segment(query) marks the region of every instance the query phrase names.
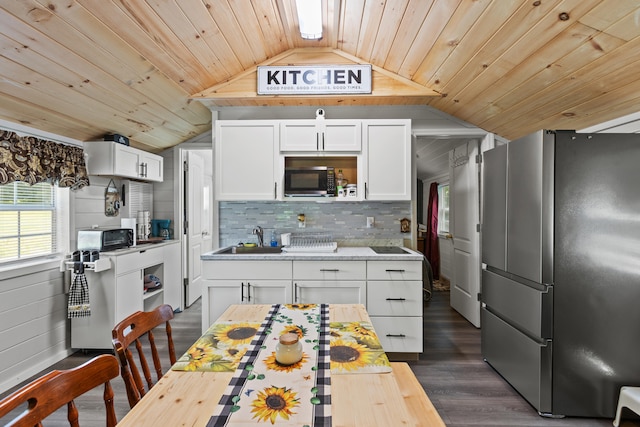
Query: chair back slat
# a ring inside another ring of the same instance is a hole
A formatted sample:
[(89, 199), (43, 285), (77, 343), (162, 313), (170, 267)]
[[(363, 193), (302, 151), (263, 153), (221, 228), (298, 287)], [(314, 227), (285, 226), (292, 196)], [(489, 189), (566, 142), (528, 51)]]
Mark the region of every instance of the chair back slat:
[[(125, 383), (129, 404), (131, 408), (144, 396), (163, 375), (160, 356), (152, 330), (164, 324), (167, 337), (169, 359), (172, 365), (176, 362), (175, 350), (172, 338), (170, 322), (173, 317), (173, 310), (170, 305), (164, 304), (148, 312), (136, 312), (124, 319), (114, 327), (112, 333), (114, 349), (120, 361), (121, 375)], [(154, 382), (147, 358), (150, 353), (156, 377)], [(136, 347), (137, 361), (133, 355), (132, 347)]]
[(116, 356), (104, 354), (96, 357), (75, 368), (67, 370), (55, 370), (31, 382), (0, 401), (0, 418), (22, 405), (27, 403), (27, 409), (15, 417), (10, 426), (23, 427), (41, 426), (44, 419), (63, 406), (67, 405), (67, 416), (70, 426), (79, 427), (78, 420), (78, 412), (73, 400), (96, 387), (103, 384), (105, 391), (103, 395), (105, 407), (107, 427), (113, 427), (117, 423), (113, 399), (114, 394), (109, 381), (119, 376), (119, 365)]

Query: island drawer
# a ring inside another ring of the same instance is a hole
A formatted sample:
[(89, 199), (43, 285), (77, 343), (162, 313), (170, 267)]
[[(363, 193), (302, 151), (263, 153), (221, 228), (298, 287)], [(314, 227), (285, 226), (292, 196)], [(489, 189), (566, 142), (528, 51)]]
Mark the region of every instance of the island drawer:
[(422, 317), (381, 317), (371, 316), (372, 323), (385, 352), (412, 353), (422, 353), (423, 350)]
[(300, 279), (309, 280), (325, 280), (329, 281), (342, 280), (366, 280), (366, 261), (293, 261), (293, 276), (294, 280)]
[(128, 253), (112, 257), (115, 261), (115, 270), (117, 275), (119, 275), (133, 271), (140, 270), (156, 263), (162, 263), (163, 256), (163, 252), (162, 248), (154, 248), (152, 249), (141, 250), (137, 252), (128, 252)]
[(372, 316), (378, 315), (385, 316), (422, 316), (423, 296), (422, 285), (422, 281), (369, 281), (367, 288), (367, 311)]
[(367, 276), (368, 280), (422, 280), (422, 262), (418, 261), (367, 261)]
[(203, 262), (203, 277), (206, 279), (216, 280), (221, 279), (259, 280), (278, 279), (292, 279), (292, 270), (291, 261), (262, 261), (258, 260), (244, 261), (237, 261), (233, 260), (227, 261), (211, 261)]

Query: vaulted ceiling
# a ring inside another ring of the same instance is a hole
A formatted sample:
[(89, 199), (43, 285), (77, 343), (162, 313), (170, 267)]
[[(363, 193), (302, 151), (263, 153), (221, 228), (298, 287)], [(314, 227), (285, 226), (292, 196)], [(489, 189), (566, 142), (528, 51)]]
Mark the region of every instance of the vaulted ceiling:
[[(371, 63), (383, 75), (437, 92), (435, 97), (344, 95), (322, 101), (334, 105), (426, 104), (509, 140), (539, 129), (579, 129), (640, 110), (640, 2), (613, 0), (323, 0), (324, 38), (318, 41), (305, 41), (299, 37), (294, 0), (9, 0), (0, 3), (0, 119), (81, 140), (97, 139), (114, 132), (129, 136), (135, 146), (155, 151), (178, 144), (210, 129), (212, 113), (196, 99), (255, 71), (255, 66), (286, 57), (288, 52), (332, 52), (357, 63)], [(210, 106), (269, 105), (274, 101), (257, 95), (253, 87), (236, 100), (207, 99)], [(310, 105), (319, 100), (290, 97), (275, 100), (277, 105)]]

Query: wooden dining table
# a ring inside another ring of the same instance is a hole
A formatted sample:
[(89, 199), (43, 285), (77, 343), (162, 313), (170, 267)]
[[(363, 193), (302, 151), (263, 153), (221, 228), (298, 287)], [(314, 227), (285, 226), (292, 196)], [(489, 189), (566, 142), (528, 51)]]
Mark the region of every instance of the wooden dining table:
[[(331, 410), (333, 427), (392, 426), (423, 426), (427, 427), (446, 426), (407, 363), (401, 362), (391, 362), (392, 371), (388, 373), (345, 374), (331, 375)], [(122, 420), (118, 422), (118, 427), (165, 426), (206, 426), (233, 376), (233, 372), (194, 372), (169, 370)], [(269, 312), (271, 305), (232, 305), (220, 316), (219, 321), (261, 322)], [(364, 306), (359, 304), (330, 304), (329, 317), (330, 322), (371, 321)]]

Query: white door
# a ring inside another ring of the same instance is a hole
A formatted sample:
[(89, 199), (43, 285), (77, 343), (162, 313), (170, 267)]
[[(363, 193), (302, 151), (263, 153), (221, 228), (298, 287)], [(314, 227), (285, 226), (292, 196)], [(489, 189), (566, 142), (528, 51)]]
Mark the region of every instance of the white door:
[(186, 305), (187, 307), (194, 303), (201, 295), (202, 291), (202, 263), (200, 256), (204, 252), (203, 243), (203, 238), (205, 231), (205, 221), (203, 220), (204, 204), (205, 199), (204, 192), (205, 188), (204, 183), (204, 160), (197, 151), (186, 151), (185, 154), (187, 171), (185, 183), (185, 206), (187, 210), (187, 216), (188, 220), (187, 229), (187, 254), (188, 278), (185, 293)]
[(476, 327), (480, 327), (480, 303), (479, 299), (480, 287), (480, 235), (479, 231), (480, 217), (480, 203), (479, 166), (476, 160), (479, 150), (479, 141), (473, 140), (463, 145), (458, 147), (449, 153), (450, 169), (450, 188), (451, 232), (453, 236), (453, 250), (452, 265), (453, 277), (451, 282), (450, 305)]

